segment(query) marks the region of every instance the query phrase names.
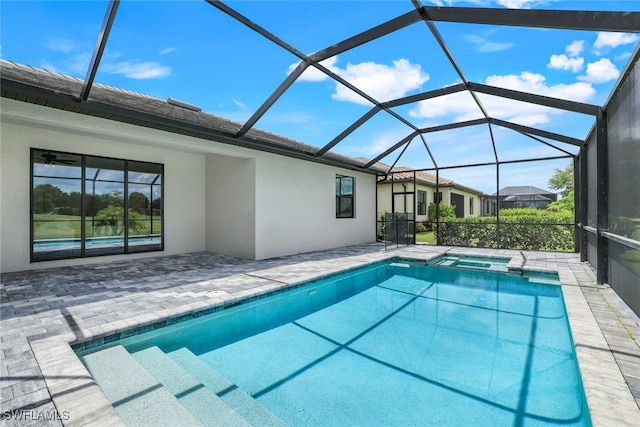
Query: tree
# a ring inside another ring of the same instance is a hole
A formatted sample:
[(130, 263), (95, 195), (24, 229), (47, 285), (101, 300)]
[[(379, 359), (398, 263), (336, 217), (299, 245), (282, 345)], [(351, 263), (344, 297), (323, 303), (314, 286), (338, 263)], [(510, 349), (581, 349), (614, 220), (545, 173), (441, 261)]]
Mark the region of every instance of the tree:
[(40, 184), (34, 187), (33, 194), (34, 213), (39, 214), (49, 214), (54, 213), (55, 208), (67, 206), (69, 203), (69, 195), (56, 186), (46, 183), (48, 184)]
[(564, 198), (571, 194), (573, 197), (574, 187), (574, 177), (573, 162), (571, 162), (564, 170), (556, 169), (552, 177), (548, 181), (549, 188), (555, 190), (559, 190), (561, 197)]
[(139, 192), (132, 192), (129, 197), (129, 208), (137, 212), (142, 214), (146, 213), (147, 208), (149, 205), (149, 201), (147, 197), (143, 193)]
[[(118, 236), (123, 234), (124, 230), (124, 208), (112, 205), (99, 211), (94, 218), (95, 226), (100, 227), (103, 235), (107, 235)], [(129, 210), (128, 215), (128, 227), (130, 232), (138, 233), (144, 230), (144, 220), (142, 215), (132, 210)]]

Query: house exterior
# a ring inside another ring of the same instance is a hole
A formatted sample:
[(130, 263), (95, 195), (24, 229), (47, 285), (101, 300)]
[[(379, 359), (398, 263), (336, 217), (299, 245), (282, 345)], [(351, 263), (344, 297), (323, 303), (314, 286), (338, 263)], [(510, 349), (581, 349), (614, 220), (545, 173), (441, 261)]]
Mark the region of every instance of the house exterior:
[(500, 209), (521, 208), (526, 208), (545, 209), (551, 203), (557, 200), (557, 194), (534, 186), (510, 186), (500, 189), (498, 195), (495, 193), (486, 199), (483, 209), (486, 215), (495, 215), (496, 207), (496, 201), (499, 200), (500, 204)]
[(329, 153), (314, 159), (307, 145), (252, 128), (243, 139), (232, 138), (240, 124), (147, 96), (96, 84), (86, 102), (77, 101), (83, 82), (70, 77), (1, 60), (2, 93), (0, 108), (0, 214), (0, 271), (5, 272), (164, 255), (206, 251), (248, 259), (259, 259), (371, 242), (375, 242), (376, 174), (354, 159)]
[(481, 216), (482, 203), (484, 196), (483, 192), (461, 185), (449, 179), (439, 176), (436, 187), (436, 175), (423, 171), (416, 171), (414, 176), (412, 168), (402, 167), (394, 167), (388, 175), (379, 178), (377, 187), (378, 209), (378, 218), (385, 212), (404, 213), (415, 213), (415, 222), (428, 222), (428, 206), (432, 203), (440, 202), (448, 206), (454, 205), (457, 218)]

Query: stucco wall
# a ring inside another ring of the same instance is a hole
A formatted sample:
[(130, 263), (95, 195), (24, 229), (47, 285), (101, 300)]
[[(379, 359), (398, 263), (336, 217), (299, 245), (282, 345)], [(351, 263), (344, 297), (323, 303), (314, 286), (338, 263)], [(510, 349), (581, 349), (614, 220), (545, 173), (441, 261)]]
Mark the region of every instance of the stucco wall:
[[(152, 253), (42, 262), (30, 264), (29, 247), (30, 208), (29, 204), (30, 184), (30, 148), (40, 148), (84, 154), (162, 163), (165, 167), (165, 251), (161, 254), (177, 254), (204, 250), (205, 207), (204, 198), (206, 159), (204, 155), (133, 144), (131, 139), (114, 137), (104, 138), (89, 129), (83, 129), (73, 124), (74, 115), (37, 106), (21, 105), (22, 116), (17, 120), (8, 113), (9, 102), (3, 99), (2, 110), (0, 161), (0, 195), (1, 199), (0, 252), (1, 272), (89, 263), (133, 257), (157, 256), (158, 252)], [(117, 127), (122, 125), (102, 120), (102, 124)], [(33, 115), (25, 116), (30, 111)], [(64, 126), (68, 122), (70, 127)]]
[(256, 212), (255, 208), (256, 192), (255, 159), (240, 158), (220, 155), (208, 155), (207, 160), (207, 184), (206, 188), (207, 218), (207, 250), (218, 253), (249, 259), (255, 259), (255, 244)]
[[(126, 258), (133, 258), (194, 252), (206, 250), (244, 258), (257, 259), (375, 241), (375, 176), (345, 169), (224, 144), (67, 112), (1, 98), (2, 117), (0, 143), (0, 267), (2, 272), (110, 261)], [(29, 225), (30, 147), (75, 153), (162, 163), (165, 167), (164, 193), (165, 251), (160, 252), (29, 263)], [(356, 177), (356, 217), (352, 219), (335, 219), (335, 174)]]
[[(271, 155), (267, 153), (259, 153), (256, 170), (256, 258), (261, 259), (281, 255), (373, 242), (375, 241), (375, 176), (309, 162), (302, 162), (280, 156)], [(355, 177), (355, 218), (336, 218), (335, 183), (336, 174)]]

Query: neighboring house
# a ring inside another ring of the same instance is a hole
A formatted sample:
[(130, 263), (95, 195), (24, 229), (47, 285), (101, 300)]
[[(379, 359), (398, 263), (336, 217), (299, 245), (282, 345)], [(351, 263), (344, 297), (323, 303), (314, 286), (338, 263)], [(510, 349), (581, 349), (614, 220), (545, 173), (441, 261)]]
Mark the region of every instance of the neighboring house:
[[(0, 271), (5, 272), (135, 258), (208, 251), (249, 259), (259, 259), (376, 241), (375, 227), (376, 171), (367, 170), (355, 159), (328, 152), (321, 157), (311, 156), (313, 147), (253, 128), (242, 138), (234, 138), (241, 124), (161, 99), (95, 83), (86, 102), (79, 102), (83, 81), (71, 77), (0, 60), (2, 99), (0, 120)], [(126, 220), (130, 231), (123, 231)]]
[[(415, 213), (415, 220), (419, 222), (428, 221), (428, 206), (432, 203), (441, 202), (445, 205), (454, 205), (457, 218), (480, 216), (482, 203), (485, 196), (483, 192), (469, 187), (464, 186), (442, 176), (438, 176), (438, 183), (436, 187), (436, 175), (423, 171), (414, 172), (409, 167), (393, 167), (392, 173), (379, 177), (377, 189), (378, 199), (377, 204), (378, 216), (385, 212), (406, 213)], [(383, 164), (378, 164), (380, 170), (388, 171), (390, 167)]]
[[(527, 208), (545, 209), (551, 203), (557, 200), (557, 194), (532, 186), (510, 186), (502, 188), (499, 192), (497, 199), (499, 200), (501, 209), (518, 208)], [(484, 210), (485, 215), (495, 215), (496, 209), (496, 192), (485, 201)]]

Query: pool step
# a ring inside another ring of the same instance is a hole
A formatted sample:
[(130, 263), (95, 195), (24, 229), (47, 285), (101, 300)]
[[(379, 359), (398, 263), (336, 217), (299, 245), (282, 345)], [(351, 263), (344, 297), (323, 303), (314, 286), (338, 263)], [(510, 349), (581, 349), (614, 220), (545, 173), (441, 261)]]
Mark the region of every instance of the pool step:
[(156, 426), (165, 425), (169, 422), (176, 426), (198, 426), (202, 425), (186, 408), (130, 355), (123, 346), (115, 346), (104, 350), (82, 356), (81, 359), (109, 401), (120, 415), (127, 425), (144, 426)]
[(282, 427), (287, 426), (287, 424), (252, 397), (228, 379), (212, 368), (185, 347), (167, 354), (173, 360), (198, 381), (214, 393), (219, 396), (232, 408), (253, 425), (273, 427)]
[(185, 407), (205, 426), (250, 426), (249, 422), (214, 393), (203, 385), (157, 347), (151, 347), (132, 354), (133, 358), (164, 386)]

